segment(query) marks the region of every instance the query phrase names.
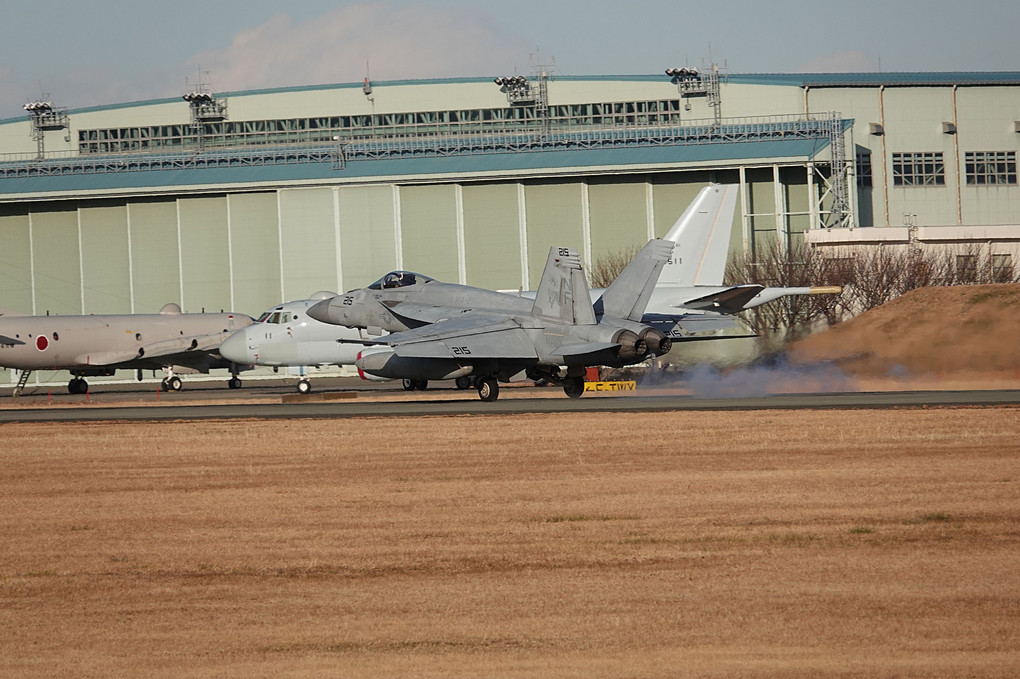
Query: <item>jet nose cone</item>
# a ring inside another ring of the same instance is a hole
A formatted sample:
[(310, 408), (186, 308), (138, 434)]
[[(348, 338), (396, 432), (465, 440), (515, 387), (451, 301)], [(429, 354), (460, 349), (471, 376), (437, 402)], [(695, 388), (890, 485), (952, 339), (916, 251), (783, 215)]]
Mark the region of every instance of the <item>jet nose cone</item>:
[(332, 298), (315, 303), (307, 309), (306, 314), (314, 320), (324, 323), (332, 323), (329, 313), (330, 303)]
[(248, 352), (246, 332), (242, 330), (229, 335), (222, 343), (219, 348), (220, 355), (225, 359), (234, 363), (243, 364), (248, 364), (252, 362)]

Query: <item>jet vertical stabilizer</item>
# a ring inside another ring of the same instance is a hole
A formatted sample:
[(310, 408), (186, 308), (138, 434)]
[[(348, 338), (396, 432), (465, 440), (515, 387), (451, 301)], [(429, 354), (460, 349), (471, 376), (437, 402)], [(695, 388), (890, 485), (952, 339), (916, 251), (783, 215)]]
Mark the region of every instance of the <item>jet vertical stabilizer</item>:
[(663, 239), (652, 239), (638, 254), (604, 292), (600, 301), (602, 315), (635, 321), (641, 320), (663, 268), (673, 252), (674, 243)]
[(589, 289), (582, 269), (579, 254), (571, 248), (552, 247), (536, 293), (533, 314), (540, 317), (570, 325), (594, 325), (596, 321), (590, 298)]
[(677, 254), (664, 268), (659, 279), (660, 283), (686, 287), (698, 285), (722, 286), (731, 235), (732, 224), (739, 186), (732, 185), (711, 185), (702, 189), (693, 201), (663, 238), (678, 244)]

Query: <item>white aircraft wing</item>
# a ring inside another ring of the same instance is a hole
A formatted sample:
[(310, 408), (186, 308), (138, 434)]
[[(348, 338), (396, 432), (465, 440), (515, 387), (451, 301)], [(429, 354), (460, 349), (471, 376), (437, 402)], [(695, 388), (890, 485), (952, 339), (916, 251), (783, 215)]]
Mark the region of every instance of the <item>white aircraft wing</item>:
[(173, 364), (186, 365), (193, 359), (200, 357), (199, 362), (208, 362), (208, 354), (215, 351), (225, 338), (221, 332), (201, 335), (174, 338), (144, 345), (132, 351), (114, 351), (85, 353), (76, 357), (74, 362), (80, 365), (110, 366), (137, 361), (153, 361), (169, 365)]

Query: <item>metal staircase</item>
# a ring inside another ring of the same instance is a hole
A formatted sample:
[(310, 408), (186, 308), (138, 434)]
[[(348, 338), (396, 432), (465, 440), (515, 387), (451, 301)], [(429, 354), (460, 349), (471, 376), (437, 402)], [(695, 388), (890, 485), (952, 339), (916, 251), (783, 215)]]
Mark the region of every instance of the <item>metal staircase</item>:
[(22, 392), (31, 374), (31, 370), (24, 370), (20, 372), (19, 379), (12, 393), (12, 396), (15, 397), (19, 396)]

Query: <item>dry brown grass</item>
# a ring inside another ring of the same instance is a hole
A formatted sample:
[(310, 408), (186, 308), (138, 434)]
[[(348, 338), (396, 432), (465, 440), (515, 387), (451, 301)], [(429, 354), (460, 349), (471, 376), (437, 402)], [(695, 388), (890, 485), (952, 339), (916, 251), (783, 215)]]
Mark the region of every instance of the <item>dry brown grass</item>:
[(583, 414), (280, 422), (231, 421), (158, 424), (3, 424), (0, 465), (0, 672), (5, 676), (746, 676), (1012, 676), (1020, 664), (1019, 409), (1004, 408), (926, 410), (636, 414)]

